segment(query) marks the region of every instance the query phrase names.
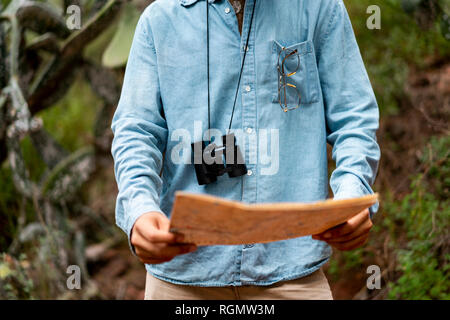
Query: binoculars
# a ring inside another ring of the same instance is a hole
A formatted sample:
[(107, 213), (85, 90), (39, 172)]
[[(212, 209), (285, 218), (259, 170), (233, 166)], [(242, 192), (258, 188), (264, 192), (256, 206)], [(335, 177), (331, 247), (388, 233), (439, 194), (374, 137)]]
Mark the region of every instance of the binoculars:
[(196, 142), (191, 144), (194, 156), (194, 165), (197, 178), (199, 185), (206, 185), (217, 181), (217, 177), (227, 173), (230, 178), (242, 176), (248, 172), (240, 148), (236, 144), (236, 139), (234, 134), (223, 135), (222, 138), (223, 145), (219, 147), (216, 144), (205, 141)]

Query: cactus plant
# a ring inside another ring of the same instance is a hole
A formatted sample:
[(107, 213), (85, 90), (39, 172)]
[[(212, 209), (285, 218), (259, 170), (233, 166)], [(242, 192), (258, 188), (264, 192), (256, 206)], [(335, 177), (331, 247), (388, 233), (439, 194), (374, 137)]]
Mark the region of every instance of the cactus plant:
[[(30, 234), (45, 235), (45, 239), (39, 243), (50, 246), (41, 250), (40, 255), (48, 254), (54, 266), (58, 266), (60, 272), (64, 274), (73, 246), (75, 254), (71, 259), (80, 264), (83, 271), (87, 272), (83, 256), (85, 236), (75, 221), (70, 221), (67, 216), (67, 207), (85, 213), (85, 208), (76, 195), (82, 186), (103, 163), (104, 157), (109, 151), (112, 135), (109, 128), (110, 118), (119, 99), (120, 83), (113, 71), (84, 58), (82, 53), (85, 47), (94, 40), (114, 22), (126, 0), (91, 1), (87, 0), (61, 2), (66, 6), (74, 4), (79, 5), (88, 19), (84, 21), (81, 29), (72, 31), (67, 28), (62, 8), (56, 8), (53, 1), (45, 1), (14, 0), (0, 2), (0, 164), (7, 159), (12, 172), (14, 185), (22, 197), (34, 207), (35, 219), (24, 226), (23, 230), (41, 230)], [(77, 73), (83, 75), (93, 90), (103, 102), (95, 122), (94, 134), (95, 138), (91, 145), (71, 153), (64, 149), (45, 128), (45, 124), (38, 116), (38, 112), (51, 107), (64, 96), (73, 83)], [(46, 167), (45, 173), (37, 182), (32, 180), (21, 150), (21, 142), (27, 135)], [(32, 30), (37, 36), (30, 40), (25, 37), (26, 30)], [(114, 63), (114, 66), (122, 66), (127, 60), (122, 56), (119, 63)], [(50, 59), (42, 59), (40, 53), (50, 54)], [(16, 241), (10, 251), (16, 251), (18, 247)], [(28, 241), (30, 237), (17, 237)], [(104, 223), (98, 219), (98, 223)]]

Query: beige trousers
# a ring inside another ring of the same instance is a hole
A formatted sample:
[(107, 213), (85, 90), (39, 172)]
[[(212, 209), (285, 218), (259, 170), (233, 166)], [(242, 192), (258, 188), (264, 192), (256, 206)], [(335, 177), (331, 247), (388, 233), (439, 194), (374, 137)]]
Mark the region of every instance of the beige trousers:
[(328, 282), (322, 270), (320, 269), (308, 276), (297, 279), (281, 282), (268, 286), (253, 286), (203, 287), (173, 284), (156, 278), (147, 272), (145, 295), (145, 300), (273, 300), (331, 300), (333, 299)]

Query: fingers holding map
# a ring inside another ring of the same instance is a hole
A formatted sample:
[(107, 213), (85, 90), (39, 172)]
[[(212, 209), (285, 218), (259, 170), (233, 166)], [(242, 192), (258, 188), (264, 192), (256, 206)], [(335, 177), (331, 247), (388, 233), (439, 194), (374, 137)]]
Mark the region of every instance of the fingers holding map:
[(338, 225), (348, 220), (355, 215), (375, 204), (378, 198), (378, 194), (370, 195), (359, 198), (340, 200), (329, 200), (313, 203), (283, 203), (261, 204), (246, 204), (241, 202), (228, 200), (208, 195), (177, 192), (170, 223), (170, 232), (184, 234), (186, 243), (194, 243), (198, 245), (231, 245), (269, 242), (283, 240), (320, 233), (328, 229)]

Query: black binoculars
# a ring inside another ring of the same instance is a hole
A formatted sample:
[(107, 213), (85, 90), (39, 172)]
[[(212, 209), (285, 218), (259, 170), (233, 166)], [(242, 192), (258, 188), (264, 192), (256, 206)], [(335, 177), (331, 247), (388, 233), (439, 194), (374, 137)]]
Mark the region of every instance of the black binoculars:
[(191, 144), (194, 156), (194, 165), (199, 185), (206, 185), (217, 181), (217, 177), (227, 173), (230, 178), (242, 176), (247, 173), (247, 168), (245, 164), (243, 156), (240, 149), (236, 144), (236, 139), (234, 134), (223, 135), (222, 138), (223, 145), (219, 147), (214, 143), (206, 141), (195, 142)]

